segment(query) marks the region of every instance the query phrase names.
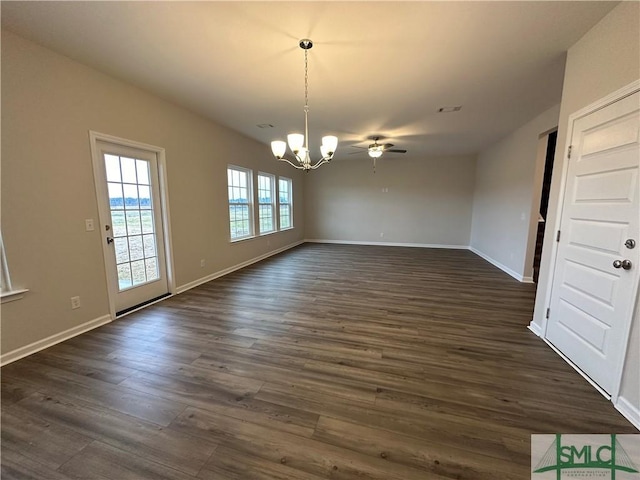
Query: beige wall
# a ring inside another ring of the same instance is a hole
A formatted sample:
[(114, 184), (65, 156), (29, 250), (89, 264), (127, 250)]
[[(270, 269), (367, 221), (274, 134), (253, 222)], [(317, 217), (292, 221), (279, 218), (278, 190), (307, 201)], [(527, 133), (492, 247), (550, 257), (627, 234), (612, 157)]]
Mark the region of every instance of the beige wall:
[(532, 276), (531, 240), (535, 241), (531, 233), (535, 228), (540, 196), (540, 167), (538, 159), (539, 139), (540, 135), (557, 126), (560, 106), (556, 105), (541, 114), (490, 148), (480, 153), (478, 158), (473, 207), (473, 218), (471, 234), (471, 246), (475, 251), (521, 280), (526, 279), (530, 280)]
[[(85, 232), (84, 219), (93, 218), (98, 226), (98, 213), (91, 161), (88, 131), (92, 130), (166, 148), (166, 153), (176, 286), (180, 286), (302, 240), (304, 229), (302, 176), (296, 171), (274, 160), (268, 147), (213, 123), (184, 109), (7, 32), (2, 33), (2, 228), (14, 286), (31, 289), (23, 299), (2, 305), (2, 354), (6, 353), (108, 314), (107, 293), (100, 231)], [(226, 184), (226, 168), (228, 163), (291, 177), (294, 182), (294, 230), (233, 244), (229, 244)], [(81, 296), (82, 308), (71, 311), (70, 296)], [(206, 259), (206, 267), (200, 268), (200, 259)]]
[[(589, 105), (640, 78), (640, 2), (622, 2), (596, 25), (568, 51), (560, 114), (557, 149), (554, 164), (550, 202), (548, 225), (556, 225), (561, 173), (565, 166), (569, 115)], [(629, 353), (626, 359), (621, 395), (640, 412), (640, 349), (638, 345), (640, 341), (640, 312), (636, 311)], [(544, 330), (544, 320), (549, 281), (554, 228), (547, 228), (544, 245), (541, 268), (532, 328), (539, 331)]]
[(476, 158), (469, 156), (414, 159), (389, 154), (377, 161), (376, 173), (372, 168), (372, 161), (365, 155), (361, 158), (335, 161), (328, 167), (322, 167), (305, 178), (306, 234), (307, 239), (372, 243), (376, 242), (424, 245), (439, 245), (468, 246), (471, 220), (471, 210)]

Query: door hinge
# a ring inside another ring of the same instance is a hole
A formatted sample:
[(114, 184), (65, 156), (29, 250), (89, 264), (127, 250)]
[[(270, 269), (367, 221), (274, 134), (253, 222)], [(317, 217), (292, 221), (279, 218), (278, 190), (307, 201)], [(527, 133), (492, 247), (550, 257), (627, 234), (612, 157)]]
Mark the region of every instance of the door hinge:
[(572, 158), (571, 157), (572, 149), (572, 145), (569, 145), (568, 150), (568, 159)]
[(560, 240), (561, 234), (561, 230), (558, 230), (557, 232), (556, 241), (559, 242)]
[(550, 315), (550, 308), (547, 308), (546, 311), (546, 319), (549, 319)]

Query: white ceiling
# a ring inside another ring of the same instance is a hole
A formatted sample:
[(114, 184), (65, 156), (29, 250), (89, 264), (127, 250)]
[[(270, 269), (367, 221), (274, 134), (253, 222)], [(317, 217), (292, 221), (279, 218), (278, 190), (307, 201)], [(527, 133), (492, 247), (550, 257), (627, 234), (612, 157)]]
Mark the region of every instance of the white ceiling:
[[(315, 44), (309, 55), (310, 149), (318, 154), (321, 135), (334, 134), (341, 138), (336, 159), (348, 159), (352, 144), (367, 145), (366, 137), (379, 133), (414, 158), (430, 155), (476, 153), (560, 101), (566, 50), (618, 3), (609, 1), (465, 2), (69, 2), (1, 2), (2, 27), (98, 69), (146, 89), (265, 143), (303, 128), (304, 53), (297, 45), (300, 38), (311, 38)], [(459, 113), (437, 114), (438, 107), (463, 105)], [(275, 125), (271, 130), (256, 127), (264, 123)]]

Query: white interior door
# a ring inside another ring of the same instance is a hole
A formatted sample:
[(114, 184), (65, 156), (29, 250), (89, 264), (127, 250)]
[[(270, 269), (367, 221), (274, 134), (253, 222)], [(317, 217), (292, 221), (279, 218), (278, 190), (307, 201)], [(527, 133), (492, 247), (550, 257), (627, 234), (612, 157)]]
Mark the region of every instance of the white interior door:
[(553, 283), (546, 338), (607, 393), (611, 393), (618, 385), (622, 361), (627, 343), (632, 312), (637, 292), (639, 266), (639, 185), (638, 174), (640, 159), (640, 94), (636, 93), (574, 121), (561, 224), (561, 231)]
[(158, 161), (156, 152), (126, 146), (104, 141), (95, 141), (94, 166), (102, 224), (101, 228), (110, 295), (117, 314), (169, 293), (162, 209), (161, 205)]

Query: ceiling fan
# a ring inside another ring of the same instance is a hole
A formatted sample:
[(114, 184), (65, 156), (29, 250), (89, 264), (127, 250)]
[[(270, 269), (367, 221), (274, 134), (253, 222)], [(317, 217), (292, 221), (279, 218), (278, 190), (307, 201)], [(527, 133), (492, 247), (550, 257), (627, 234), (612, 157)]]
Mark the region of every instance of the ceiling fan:
[[(405, 149), (394, 149), (394, 144), (388, 143), (377, 143), (384, 137), (377, 136), (373, 136), (368, 139), (375, 141), (367, 147), (353, 146), (355, 148), (366, 149), (368, 154), (373, 160), (373, 168), (375, 174), (375, 165), (376, 159), (380, 157), (385, 153), (405, 153), (408, 151)], [(349, 154), (358, 154), (364, 152), (352, 152)]]

